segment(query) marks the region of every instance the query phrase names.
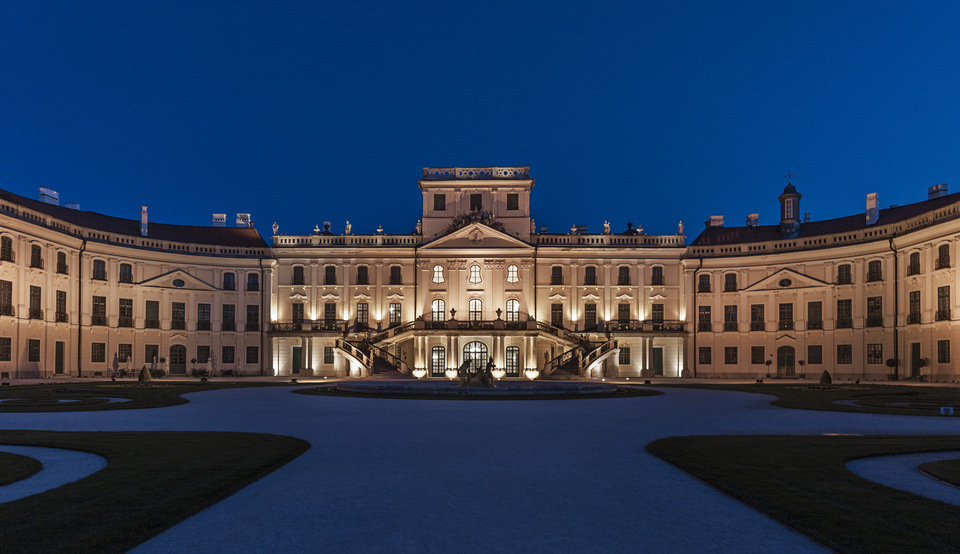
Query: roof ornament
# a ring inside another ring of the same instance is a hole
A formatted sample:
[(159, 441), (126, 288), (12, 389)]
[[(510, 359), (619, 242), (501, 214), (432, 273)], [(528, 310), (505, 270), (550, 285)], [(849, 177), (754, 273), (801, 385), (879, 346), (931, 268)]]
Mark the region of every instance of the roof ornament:
[(678, 228), (677, 233), (679, 235), (683, 235), (684, 227), (682, 220), (680, 220), (678, 224)]
[(352, 226), (348, 219), (345, 225), (345, 235), (349, 235), (351, 234)]
[(275, 236), (278, 234), (279, 226), (277, 222), (275, 221), (272, 226), (273, 235)]
[(611, 230), (609, 221), (604, 220), (604, 226), (603, 224), (604, 234), (610, 234)]

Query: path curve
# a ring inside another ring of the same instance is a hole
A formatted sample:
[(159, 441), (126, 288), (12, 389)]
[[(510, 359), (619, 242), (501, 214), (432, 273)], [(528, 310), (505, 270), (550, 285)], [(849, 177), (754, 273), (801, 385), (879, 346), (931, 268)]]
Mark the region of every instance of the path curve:
[(23, 455), (39, 460), (43, 466), (41, 470), (30, 477), (5, 486), (0, 486), (0, 503), (16, 500), (46, 491), (83, 478), (107, 466), (107, 460), (99, 455), (85, 452), (53, 448), (9, 445), (0, 445), (0, 451)]
[(930, 462), (960, 459), (960, 451), (946, 451), (942, 452), (931, 452), (864, 458), (850, 461), (846, 465), (849, 470), (862, 477), (882, 485), (960, 506), (960, 488), (940, 481), (921, 472), (918, 466)]

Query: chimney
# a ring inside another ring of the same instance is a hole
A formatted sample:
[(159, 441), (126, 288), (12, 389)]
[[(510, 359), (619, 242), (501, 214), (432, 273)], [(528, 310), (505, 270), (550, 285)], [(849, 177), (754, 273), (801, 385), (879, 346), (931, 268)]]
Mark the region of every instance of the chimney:
[(141, 210), (140, 235), (146, 237), (148, 234), (148, 217), (147, 206), (143, 205), (142, 204)]
[(212, 227), (226, 227), (226, 213), (213, 213), (212, 216)]
[(747, 227), (758, 227), (759, 223), (759, 213), (752, 213), (747, 215), (746, 222)]
[(722, 227), (724, 224), (724, 215), (709, 215), (708, 227)]
[(251, 218), (250, 213), (236, 213), (236, 227), (251, 227)]
[(872, 225), (876, 223), (878, 219), (878, 195), (875, 193), (868, 193), (866, 197), (866, 225)]
[(928, 199), (933, 199), (938, 198), (947, 194), (948, 192), (948, 183), (942, 183), (928, 188)]
[(43, 187), (39, 187), (39, 200), (42, 202), (57, 206), (59, 206), (59, 192)]

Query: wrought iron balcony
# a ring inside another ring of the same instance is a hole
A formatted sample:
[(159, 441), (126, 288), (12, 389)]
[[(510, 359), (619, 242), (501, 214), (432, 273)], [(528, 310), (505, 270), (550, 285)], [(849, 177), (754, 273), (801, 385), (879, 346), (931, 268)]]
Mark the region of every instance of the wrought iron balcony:
[(245, 325), (245, 331), (248, 332), (254, 332), (259, 331), (260, 326), (258, 321), (247, 321)]
[(836, 329), (847, 328), (853, 328), (853, 324), (852, 319), (848, 318), (836, 318)]
[(911, 264), (907, 266), (907, 276), (916, 275), (920, 273), (920, 265), (918, 264)]
[(211, 331), (211, 321), (207, 320), (196, 321), (196, 330), (201, 331)]
[(711, 322), (699, 322), (697, 326), (698, 331), (703, 332), (712, 332), (713, 330), (713, 326)]
[(184, 320), (173, 320), (172, 319), (170, 328), (173, 330), (185, 330), (186, 326), (186, 324)]
[(937, 270), (941, 269), (950, 268), (950, 262), (949, 258), (939, 258), (935, 260), (935, 269)]
[(10, 316), (14, 316), (15, 312), (14, 308), (12, 304), (2, 304), (0, 307), (0, 315)]
[(105, 326), (108, 324), (106, 316), (100, 315), (91, 315), (91, 325), (100, 326)]
[(134, 327), (134, 322), (133, 318), (127, 317), (120, 317), (118, 320), (118, 327)]
[(32, 268), (43, 269), (44, 267), (44, 260), (42, 259), (32, 259), (31, 262), (30, 267)]
[(737, 332), (738, 330), (738, 323), (734, 321), (726, 321), (728, 322), (724, 322), (724, 331), (727, 332)]
[(223, 321), (221, 325), (221, 330), (227, 332), (232, 332), (236, 331), (236, 322), (233, 320), (229, 320), (227, 321)]
[(43, 310), (38, 308), (29, 308), (29, 319), (33, 319), (42, 320), (43, 318)]
[(866, 320), (866, 327), (883, 327), (883, 316), (868, 316)]
[(806, 325), (807, 330), (823, 330), (823, 324), (822, 320), (808, 320)]
[(68, 265), (64, 264), (58, 264), (56, 269), (56, 273), (61, 274), (68, 274)]
[(781, 330), (793, 330), (794, 328), (794, 323), (791, 319), (790, 321), (784, 320), (782, 320), (778, 322), (778, 329)]
[[(270, 325), (270, 332), (287, 333), (314, 332), (332, 332), (343, 333), (346, 329), (346, 322), (343, 320), (304, 320), (301, 322), (272, 322)], [(247, 331), (257, 330), (251, 328), (252, 322), (247, 322)]]
[(936, 315), (936, 321), (947, 321), (952, 320), (950, 310), (946, 310), (937, 310)]
[(66, 323), (69, 322), (69, 318), (67, 313), (63, 312), (56, 312), (55, 314), (55, 318), (56, 322), (62, 322)]
[(921, 314), (917, 313), (911, 313), (907, 315), (907, 324), (917, 324), (921, 323)]
[(145, 328), (154, 329), (159, 329), (160, 327), (160, 323), (159, 319), (146, 319), (144, 325)]
[(765, 322), (763, 321), (751, 321), (750, 324), (750, 330), (753, 331), (764, 331), (765, 329)]

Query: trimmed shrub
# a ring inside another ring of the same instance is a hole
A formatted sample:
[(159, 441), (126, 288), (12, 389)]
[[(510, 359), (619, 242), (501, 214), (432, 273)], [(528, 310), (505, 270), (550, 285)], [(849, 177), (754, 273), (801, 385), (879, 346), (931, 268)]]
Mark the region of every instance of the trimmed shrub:
[(828, 371), (824, 370), (821, 375), (820, 378), (820, 384), (823, 385), (832, 384), (832, 379)]
[(152, 378), (149, 370), (145, 367), (140, 371), (140, 372), (138, 380), (141, 382), (148, 381), (152, 380)]

